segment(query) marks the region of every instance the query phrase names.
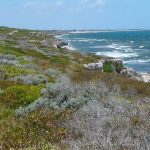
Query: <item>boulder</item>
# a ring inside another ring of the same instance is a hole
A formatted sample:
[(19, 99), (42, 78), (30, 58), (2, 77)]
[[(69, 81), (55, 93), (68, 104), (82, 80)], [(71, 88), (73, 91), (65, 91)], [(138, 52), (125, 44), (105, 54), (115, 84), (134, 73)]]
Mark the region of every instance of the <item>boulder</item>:
[(150, 82), (150, 74), (146, 73), (139, 73), (134, 70), (133, 69), (128, 67), (124, 67), (124, 69), (119, 73), (122, 75), (124, 75), (130, 77), (130, 78), (145, 82), (148, 82), (146, 83)]
[(142, 73), (140, 74), (143, 81), (149, 83), (150, 83), (150, 74), (146, 73)]
[(68, 43), (64, 41), (59, 40), (53, 44), (54, 47), (59, 48), (63, 48), (63, 47), (68, 45)]
[(131, 68), (127, 67), (124, 67), (120, 73), (121, 75), (125, 75), (129, 77), (133, 77), (131, 78), (139, 76), (137, 72)]
[(96, 70), (103, 71), (103, 61), (100, 60), (98, 63), (94, 63), (84, 64), (84, 67), (91, 70)]

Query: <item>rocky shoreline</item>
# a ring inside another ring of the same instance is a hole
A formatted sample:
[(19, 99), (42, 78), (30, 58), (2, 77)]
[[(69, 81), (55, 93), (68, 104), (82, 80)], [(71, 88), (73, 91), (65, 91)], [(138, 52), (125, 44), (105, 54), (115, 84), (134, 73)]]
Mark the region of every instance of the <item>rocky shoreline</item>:
[(146, 73), (141, 73), (137, 72), (133, 69), (123, 65), (123, 60), (115, 58), (106, 58), (104, 59), (103, 59), (98, 62), (94, 63), (84, 64), (85, 69), (86, 68), (95, 71), (93, 70), (98, 70), (103, 72), (104, 71), (103, 69), (105, 64), (107, 63), (111, 63), (113, 70), (113, 72), (115, 72), (121, 75), (123, 75), (131, 78), (134, 79), (145, 82), (150, 82), (150, 74)]
[[(84, 67), (90, 70), (96, 71), (96, 70), (104, 72), (104, 65), (107, 64), (111, 64), (112, 68), (112, 72), (115, 72), (121, 75), (123, 75), (133, 79), (149, 83), (150, 81), (150, 74), (148, 73), (140, 73), (131, 68), (130, 68), (126, 66), (124, 66), (123, 61), (122, 59), (114, 58), (110, 58), (106, 56), (107, 57), (101, 56), (104, 58), (102, 59), (97, 62), (90, 63), (88, 64), (84, 64)], [(53, 44), (54, 47), (59, 48), (64, 48), (68, 50), (72, 50), (69, 48), (68, 47), (69, 43), (66, 42), (62, 40), (56, 38), (56, 40)]]

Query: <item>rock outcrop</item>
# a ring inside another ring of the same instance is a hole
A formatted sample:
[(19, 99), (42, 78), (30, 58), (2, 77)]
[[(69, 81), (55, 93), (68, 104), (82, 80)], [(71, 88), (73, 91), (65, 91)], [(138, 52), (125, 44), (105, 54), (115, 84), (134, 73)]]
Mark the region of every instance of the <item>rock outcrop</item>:
[(105, 66), (105, 65), (109, 64), (112, 69), (113, 72), (118, 72), (119, 74), (121, 70), (123, 65), (123, 61), (119, 59), (113, 59), (105, 58), (107, 59), (102, 59), (100, 60), (96, 63), (94, 63), (84, 64), (85, 69), (86, 68), (94, 71), (95, 70), (103, 71), (103, 70)]
[(105, 72), (105, 67), (107, 67), (111, 68), (110, 70), (111, 72), (115, 72), (117, 73), (131, 78), (134, 79), (145, 82), (150, 82), (150, 74), (146, 73), (139, 73), (134, 70), (134, 69), (127, 67), (123, 65), (123, 61), (120, 59), (113, 58), (109, 59), (111, 58), (108, 58), (100, 60), (96, 63), (94, 63), (84, 64), (84, 67), (90, 70), (94, 71), (98, 70), (104, 72)]
[(56, 48), (63, 48), (63, 47), (68, 45), (68, 43), (61, 40), (58, 40), (52, 45)]
[(133, 78), (138, 77), (140, 77), (138, 73), (134, 70), (133, 69), (128, 67), (124, 67), (121, 71), (120, 74), (123, 75)]
[(146, 73), (139, 73), (134, 70), (133, 69), (128, 67), (124, 67), (122, 71), (121, 70), (120, 74), (123, 75), (130, 77), (130, 78), (145, 82), (150, 82), (150, 74)]
[(146, 73), (141, 73), (141, 77), (144, 82), (149, 82), (150, 84), (150, 74)]
[(85, 69), (86, 68), (94, 71), (95, 70), (103, 71), (103, 62), (104, 64), (103, 60), (101, 60), (97, 63), (94, 63), (84, 64)]

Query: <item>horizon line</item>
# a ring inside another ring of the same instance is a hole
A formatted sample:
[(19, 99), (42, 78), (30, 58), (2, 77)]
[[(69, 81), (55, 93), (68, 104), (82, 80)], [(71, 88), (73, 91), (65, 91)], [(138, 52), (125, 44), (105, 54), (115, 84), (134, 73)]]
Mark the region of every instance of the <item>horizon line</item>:
[(3, 26), (0, 26), (0, 28), (10, 28), (14, 29), (27, 30), (32, 30), (47, 31), (123, 31), (130, 30), (128, 31), (137, 30), (150, 30), (150, 28), (120, 28), (116, 29), (118, 28), (110, 29), (111, 28), (105, 29), (100, 29), (92, 28), (94, 29), (91, 28), (87, 29), (89, 28), (83, 29), (75, 29), (77, 28), (71, 29), (59, 29), (61, 28), (55, 29), (56, 28), (50, 29), (44, 29), (38, 28), (40, 29), (35, 28), (31, 28), (17, 27), (5, 26), (1, 25)]

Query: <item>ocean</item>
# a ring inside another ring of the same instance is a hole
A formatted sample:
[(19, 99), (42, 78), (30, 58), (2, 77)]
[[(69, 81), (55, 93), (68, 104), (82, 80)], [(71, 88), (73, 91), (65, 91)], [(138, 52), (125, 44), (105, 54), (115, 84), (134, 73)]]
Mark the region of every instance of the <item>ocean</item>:
[(150, 30), (132, 30), (134, 31), (128, 30), (130, 31), (108, 31), (88, 32), (78, 32), (59, 36), (58, 38), (59, 38), (69, 43), (69, 47), (73, 50), (77, 50), (84, 53), (93, 53), (96, 55), (110, 56), (111, 57), (119, 58), (123, 59), (124, 65), (125, 65), (134, 69), (139, 72), (145, 72), (150, 73)]

